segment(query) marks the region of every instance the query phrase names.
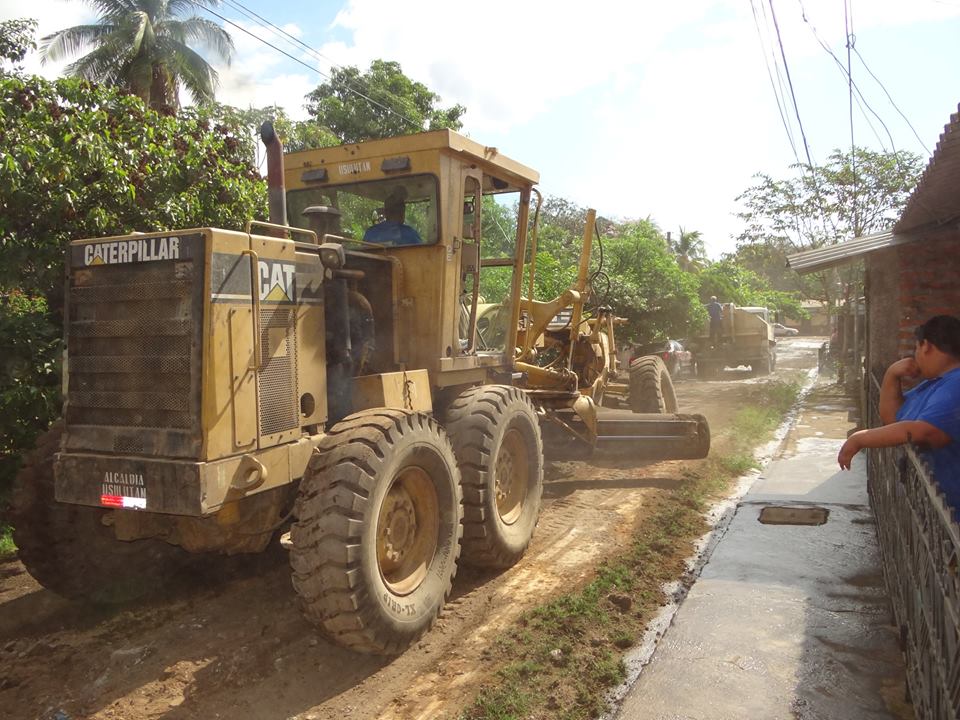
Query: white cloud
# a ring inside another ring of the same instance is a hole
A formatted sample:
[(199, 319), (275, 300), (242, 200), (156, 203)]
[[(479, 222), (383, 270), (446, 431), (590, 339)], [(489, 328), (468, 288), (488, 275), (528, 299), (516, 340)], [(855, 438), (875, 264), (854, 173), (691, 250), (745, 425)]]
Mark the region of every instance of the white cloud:
[[(219, 76), (218, 101), (239, 107), (263, 107), (277, 105), (285, 108), (294, 119), (304, 119), (303, 97), (318, 84), (319, 76), (310, 72), (309, 68), (289, 62), (282, 54), (269, 47), (252, 35), (232, 27), (228, 27), (236, 49), (233, 62), (228, 66), (218, 60), (210, 59)], [(236, 24), (265, 39), (312, 67), (317, 62), (300, 48), (277, 32), (259, 28), (252, 23), (233, 19)], [(282, 26), (284, 31), (296, 37), (302, 34), (298, 26), (293, 23)]]
[[(66, 28), (91, 22), (95, 19), (96, 15), (86, 4), (74, 1), (62, 0), (32, 0), (28, 3), (18, 0), (0, 0), (0, 21), (21, 18), (31, 18), (37, 20), (38, 24), (36, 36), (38, 40), (45, 36)], [(25, 60), (24, 67), (26, 72), (50, 78), (57, 77), (71, 60), (61, 62), (41, 64), (38, 53), (34, 52), (29, 54)]]

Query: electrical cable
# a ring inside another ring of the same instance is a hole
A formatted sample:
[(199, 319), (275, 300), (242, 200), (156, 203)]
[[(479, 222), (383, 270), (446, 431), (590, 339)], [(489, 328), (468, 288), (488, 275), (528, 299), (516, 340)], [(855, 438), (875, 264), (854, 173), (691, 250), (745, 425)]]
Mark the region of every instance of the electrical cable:
[(787, 61), (780, 31), (773, 4), (773, 0), (768, 0), (769, 5), (776, 32), (777, 40), (780, 50), (784, 68), (788, 83), (792, 102), (802, 139), (808, 164), (812, 168), (814, 167), (805, 133), (800, 115), (795, 93)]
[[(807, 16), (803, 0), (798, 0), (800, 5), (803, 19), (810, 29), (818, 43), (833, 60), (841, 73), (852, 85), (857, 103), (861, 110), (868, 125), (873, 132), (882, 148), (886, 153), (886, 147), (880, 138), (879, 134), (867, 115), (867, 111), (874, 116), (883, 128), (887, 136), (890, 146), (890, 152), (902, 176), (906, 179), (907, 171), (902, 162), (890, 129), (876, 110), (867, 101), (863, 93), (856, 82), (852, 80), (843, 64), (826, 42), (821, 38), (815, 27)], [(853, 52), (857, 53), (854, 36), (854, 41), (852, 45)]]
[[(205, 6), (203, 9), (231, 26), (236, 28), (301, 65), (326, 78), (332, 80), (331, 76), (280, 48), (228, 18)], [(352, 87), (347, 84), (347, 89), (370, 103), (403, 120), (418, 130), (422, 130), (422, 125), (410, 118), (384, 105)]]
[(847, 67), (849, 118), (851, 154), (850, 152), (851, 172), (853, 181), (852, 204), (853, 226), (854, 238), (860, 235), (857, 212), (858, 179), (856, 169), (856, 149), (854, 131), (853, 106), (853, 98), (852, 59), (852, 0), (844, 0), (844, 19), (847, 56)]
[[(265, 29), (269, 29), (275, 36), (281, 37), (290, 45), (298, 46), (306, 51), (315, 58), (329, 63), (331, 70), (345, 70), (344, 66), (337, 63), (331, 58), (325, 55), (282, 28), (247, 7), (237, 0), (225, 0), (228, 5), (242, 14), (254, 23)], [(390, 99), (396, 105), (403, 105), (402, 99), (387, 90), (382, 89), (377, 91)], [(352, 91), (362, 95), (359, 91), (348, 82), (343, 83)], [(405, 118), (419, 129), (423, 127), (410, 118)], [(391, 110), (371, 99), (372, 102), (389, 111)]]
[(750, 0), (752, 12), (759, 39), (767, 73), (777, 106), (779, 114), (794, 156), (798, 164), (800, 163), (791, 127), (787, 120), (780, 94), (777, 89), (767, 56), (767, 50), (764, 41), (754, 0)]
[(899, 108), (884, 85), (879, 79), (871, 70), (862, 56), (854, 44), (852, 49), (869, 75), (880, 87), (893, 107), (906, 123), (921, 146), (927, 155), (931, 154), (929, 149), (920, 137), (916, 130), (905, 114)]

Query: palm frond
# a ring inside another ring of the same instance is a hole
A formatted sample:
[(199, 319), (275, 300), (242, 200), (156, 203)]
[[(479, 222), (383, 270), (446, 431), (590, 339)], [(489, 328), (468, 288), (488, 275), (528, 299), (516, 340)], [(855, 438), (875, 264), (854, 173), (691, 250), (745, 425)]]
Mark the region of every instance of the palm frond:
[(42, 64), (50, 60), (55, 62), (78, 53), (117, 31), (117, 27), (113, 25), (79, 25), (56, 32), (41, 38), (39, 47)]
[(221, 26), (210, 20), (198, 16), (194, 16), (182, 21), (185, 42), (197, 42), (211, 50), (229, 65), (231, 63), (235, 47), (231, 37)]
[(120, 81), (122, 74), (122, 69), (126, 61), (125, 55), (117, 53), (115, 48), (110, 45), (104, 45), (90, 52), (69, 65), (64, 69), (64, 73), (69, 76), (80, 77), (90, 81), (112, 84), (116, 84)]
[(203, 57), (185, 45), (179, 45), (170, 65), (175, 75), (189, 92), (195, 103), (201, 104), (214, 100), (214, 91), (218, 84), (218, 74)]

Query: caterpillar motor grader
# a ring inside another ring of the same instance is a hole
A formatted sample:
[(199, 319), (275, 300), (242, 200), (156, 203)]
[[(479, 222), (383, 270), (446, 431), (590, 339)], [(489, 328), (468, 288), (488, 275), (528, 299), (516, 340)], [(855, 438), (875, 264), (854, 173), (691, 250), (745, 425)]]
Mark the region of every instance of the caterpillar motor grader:
[[(458, 562), (505, 568), (520, 559), (531, 538), (540, 508), (544, 438), (586, 446), (627, 445), (644, 458), (703, 457), (710, 444), (703, 417), (657, 413), (606, 422), (595, 409), (614, 367), (611, 326), (583, 314), (594, 213), (587, 218), (578, 284), (550, 303), (532, 299), (535, 248), (536, 172), (490, 148), (446, 130), (286, 155), (269, 124), (261, 132), (268, 151), (270, 223), (251, 222), (244, 231), (198, 228), (73, 241), (69, 246), (64, 417), (41, 441), (18, 478), (14, 499), (15, 539), (25, 566), (43, 585), (65, 596), (103, 602), (129, 600), (162, 580), (193, 553), (256, 553), (293, 522), (283, 544), (289, 549), (293, 583), (306, 616), (332, 641), (364, 653), (399, 653), (431, 626), (449, 594)], [(566, 324), (556, 322), (564, 308), (572, 315)]]

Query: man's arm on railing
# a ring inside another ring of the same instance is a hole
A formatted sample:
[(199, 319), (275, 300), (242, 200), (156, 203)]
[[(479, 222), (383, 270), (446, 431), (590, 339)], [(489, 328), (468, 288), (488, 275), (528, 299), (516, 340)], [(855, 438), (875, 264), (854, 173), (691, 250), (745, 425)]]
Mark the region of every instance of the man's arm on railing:
[(858, 431), (849, 436), (838, 454), (838, 463), (842, 469), (849, 469), (852, 459), (861, 449), (897, 446), (911, 442), (915, 444), (934, 449), (943, 447), (951, 443), (951, 437), (941, 430), (928, 422), (916, 420), (894, 422), (880, 427)]
[(904, 400), (901, 383), (901, 379), (905, 377), (917, 377), (921, 372), (914, 358), (905, 358), (891, 364), (886, 371), (881, 385), (878, 411), (882, 422), (886, 425), (895, 422), (897, 412), (903, 404)]

